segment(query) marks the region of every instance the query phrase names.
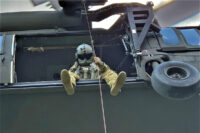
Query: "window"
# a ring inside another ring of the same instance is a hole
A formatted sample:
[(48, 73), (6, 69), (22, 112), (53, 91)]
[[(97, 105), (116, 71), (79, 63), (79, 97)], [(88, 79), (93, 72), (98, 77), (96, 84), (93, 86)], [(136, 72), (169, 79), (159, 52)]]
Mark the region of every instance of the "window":
[[(16, 36), (16, 44), (17, 42), (15, 58), (16, 59), (15, 64), (15, 69), (17, 77), (17, 82), (26, 82), (45, 81), (49, 81), (60, 80), (60, 73), (62, 69), (69, 69), (73, 65), (75, 61), (75, 57), (76, 47), (81, 44), (84, 43), (90, 44), (90, 38), (88, 33), (83, 35), (67, 35), (45, 36), (47, 35), (41, 36)], [(124, 47), (121, 42), (120, 37), (116, 38), (116, 35), (109, 34), (108, 36), (105, 32), (99, 33), (99, 31), (97, 35), (93, 34), (95, 45), (95, 51), (97, 56), (101, 58), (104, 62), (110, 66), (110, 68), (118, 72), (123, 70), (126, 71), (129, 77), (134, 77), (136, 74), (135, 68), (132, 66), (133, 61), (131, 56), (127, 57), (125, 56), (125, 52)]]
[(3, 37), (4, 36), (0, 35), (0, 54), (4, 53), (3, 52)]

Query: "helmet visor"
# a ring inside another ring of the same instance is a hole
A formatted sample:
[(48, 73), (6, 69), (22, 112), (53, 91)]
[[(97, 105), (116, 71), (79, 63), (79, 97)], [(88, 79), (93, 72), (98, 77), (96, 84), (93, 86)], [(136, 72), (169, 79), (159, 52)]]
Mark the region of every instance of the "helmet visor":
[(85, 59), (90, 59), (91, 58), (93, 54), (91, 53), (89, 54), (78, 54), (78, 58), (82, 60)]

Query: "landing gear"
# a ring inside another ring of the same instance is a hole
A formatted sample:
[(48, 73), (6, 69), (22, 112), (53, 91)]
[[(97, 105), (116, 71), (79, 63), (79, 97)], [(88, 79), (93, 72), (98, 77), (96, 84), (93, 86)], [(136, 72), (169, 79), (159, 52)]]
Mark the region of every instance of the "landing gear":
[(181, 100), (188, 99), (190, 98), (199, 91), (200, 87), (200, 73), (196, 68), (189, 64), (178, 61), (169, 61), (157, 65), (154, 70), (151, 77), (151, 83), (155, 91), (159, 93), (160, 95), (170, 99)]

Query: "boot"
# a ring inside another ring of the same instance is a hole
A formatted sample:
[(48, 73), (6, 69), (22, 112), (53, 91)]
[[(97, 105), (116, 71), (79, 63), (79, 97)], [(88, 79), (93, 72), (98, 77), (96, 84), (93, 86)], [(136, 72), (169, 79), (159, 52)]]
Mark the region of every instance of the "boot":
[(126, 78), (126, 74), (123, 70), (122, 72), (120, 72), (116, 79), (115, 79), (111, 85), (112, 86), (110, 92), (111, 95), (113, 96), (117, 96), (121, 90), (121, 89), (125, 82)]
[(65, 69), (64, 68), (61, 72), (61, 79), (64, 87), (68, 95), (73, 95), (75, 91), (74, 86), (71, 80), (69, 71)]

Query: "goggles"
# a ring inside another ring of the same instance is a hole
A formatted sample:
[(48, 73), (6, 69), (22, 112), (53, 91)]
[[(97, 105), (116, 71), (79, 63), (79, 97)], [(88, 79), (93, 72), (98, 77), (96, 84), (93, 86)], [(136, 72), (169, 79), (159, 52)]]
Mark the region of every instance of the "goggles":
[(93, 54), (91, 53), (89, 54), (78, 54), (78, 58), (82, 60), (85, 59), (90, 59), (91, 58)]

